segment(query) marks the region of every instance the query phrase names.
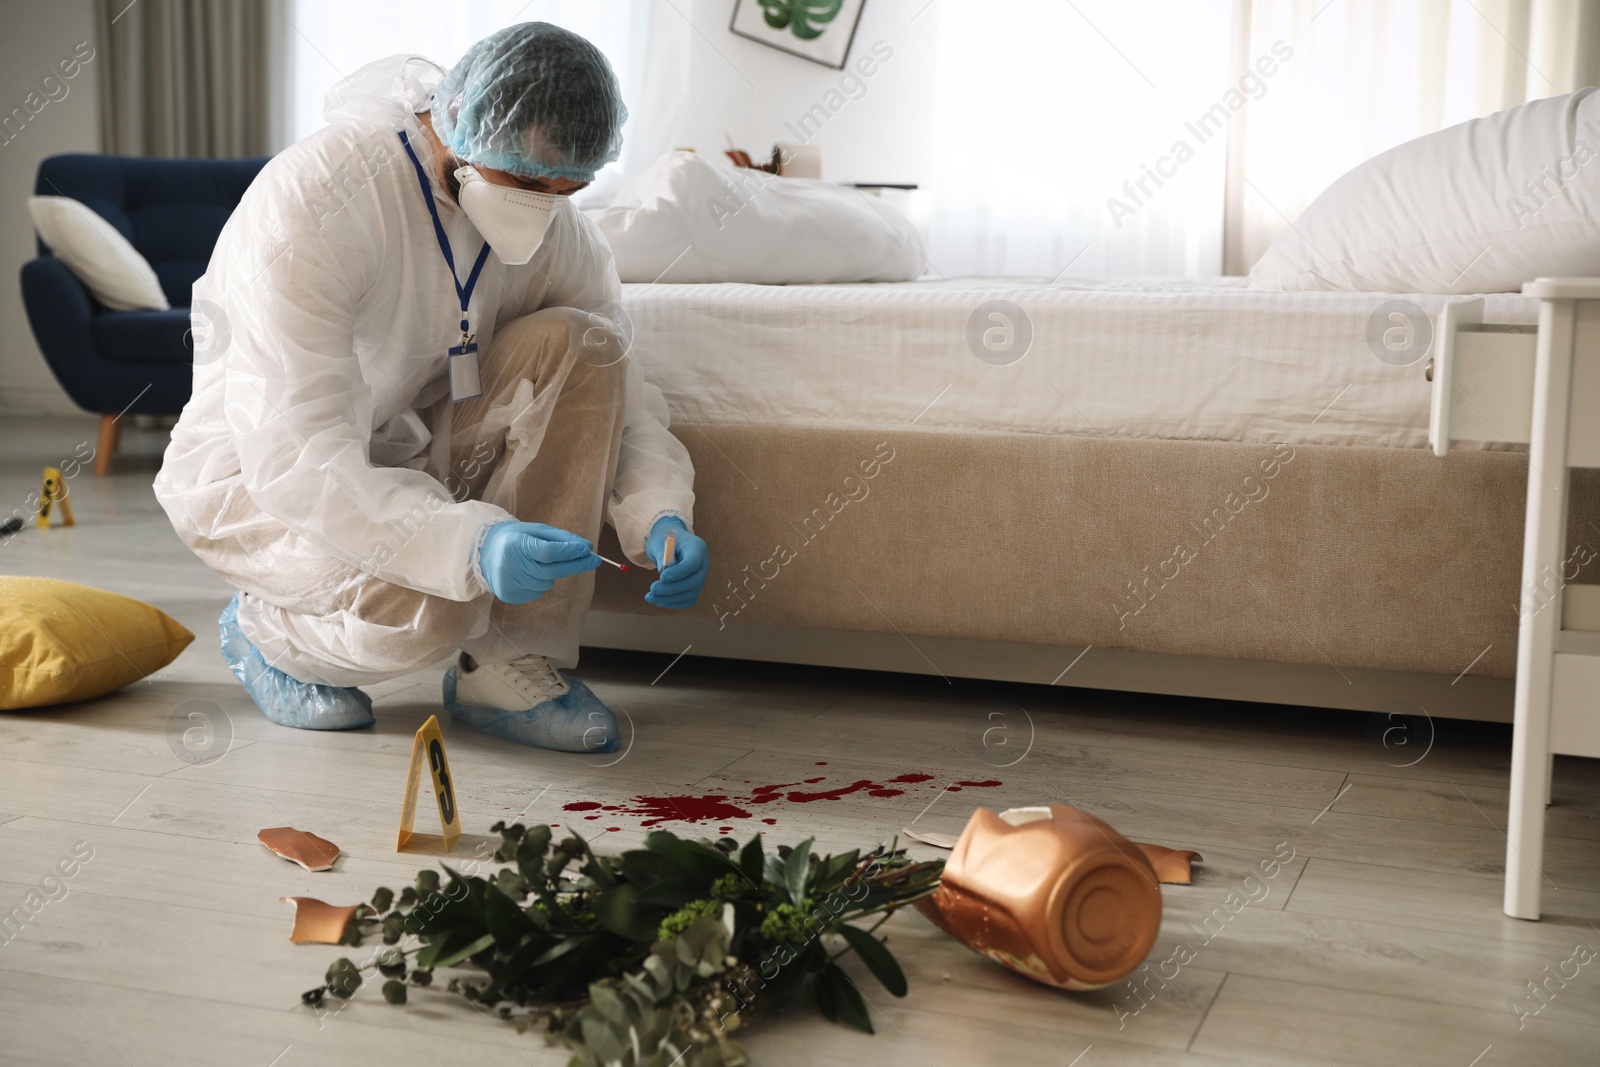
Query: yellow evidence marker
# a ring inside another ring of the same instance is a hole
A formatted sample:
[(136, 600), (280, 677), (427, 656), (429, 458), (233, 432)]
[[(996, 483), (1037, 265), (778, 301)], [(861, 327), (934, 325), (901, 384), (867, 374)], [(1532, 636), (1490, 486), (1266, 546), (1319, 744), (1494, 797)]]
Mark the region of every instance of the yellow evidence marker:
[(416, 731), (408, 772), (396, 851), (404, 851), (414, 836), (413, 831), (422, 767), (425, 760), (431, 773), (443, 834), (444, 850), (447, 854), (461, 834), (457, 804), (437, 716), (432, 716)]
[(53, 511), (58, 508), (63, 519), (62, 526), (75, 526), (75, 520), (67, 495), (66, 481), (60, 469), (48, 466), (44, 471), (37, 512), (36, 523), (38, 527), (47, 528), (51, 525)]

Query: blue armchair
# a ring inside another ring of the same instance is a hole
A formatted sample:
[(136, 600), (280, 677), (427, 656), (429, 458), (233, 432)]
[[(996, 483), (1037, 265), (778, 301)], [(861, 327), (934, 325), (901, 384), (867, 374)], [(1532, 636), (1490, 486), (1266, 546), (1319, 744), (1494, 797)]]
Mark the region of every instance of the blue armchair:
[(21, 273), (22, 298), (35, 339), (55, 377), (77, 405), (102, 416), (95, 474), (104, 474), (117, 444), (117, 418), (121, 413), (176, 414), (188, 400), (192, 385), (192, 343), (188, 330), (192, 285), (204, 272), (223, 225), (267, 160), (263, 158), (227, 160), (156, 159), (71, 153), (47, 158), (40, 164), (35, 194), (65, 196), (82, 202), (110, 222), (150, 263), (172, 308), (167, 311), (113, 311), (99, 304), (82, 283), (40, 242), (39, 257), (23, 265)]

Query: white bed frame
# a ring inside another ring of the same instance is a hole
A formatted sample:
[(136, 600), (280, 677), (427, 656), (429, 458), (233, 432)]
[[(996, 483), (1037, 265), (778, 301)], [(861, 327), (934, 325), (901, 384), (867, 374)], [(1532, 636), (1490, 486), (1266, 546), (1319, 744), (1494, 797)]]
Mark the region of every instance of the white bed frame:
[(1439, 350), (1425, 370), (1433, 386), (1430, 444), (1441, 458), (1455, 440), (1527, 443), (1530, 463), (1515, 696), (1504, 910), (1511, 917), (1539, 919), (1544, 828), (1554, 754), (1600, 758), (1600, 586), (1569, 585), (1564, 575), (1570, 470), (1600, 467), (1600, 279), (1543, 278), (1524, 286), (1523, 293), (1541, 299), (1537, 336), (1483, 325), (1481, 299), (1448, 303), (1439, 317)]

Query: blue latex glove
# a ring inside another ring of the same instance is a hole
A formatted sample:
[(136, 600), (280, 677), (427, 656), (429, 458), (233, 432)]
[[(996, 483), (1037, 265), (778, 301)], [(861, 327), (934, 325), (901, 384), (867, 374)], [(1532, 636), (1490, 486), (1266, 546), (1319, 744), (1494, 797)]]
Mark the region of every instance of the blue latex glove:
[[(696, 604), (708, 574), (709, 560), (706, 542), (692, 533), (680, 518), (665, 516), (656, 521), (647, 539), (646, 552), (660, 570), (660, 576), (651, 586), (645, 598), (650, 604), (671, 609), (685, 609)], [(674, 559), (664, 560), (665, 539), (669, 531), (676, 531)]]
[(479, 550), (478, 564), (485, 582), (497, 598), (505, 603), (521, 604), (536, 600), (551, 589), (555, 581), (595, 569), (601, 562), (589, 541), (573, 533), (543, 524), (505, 521), (490, 527)]

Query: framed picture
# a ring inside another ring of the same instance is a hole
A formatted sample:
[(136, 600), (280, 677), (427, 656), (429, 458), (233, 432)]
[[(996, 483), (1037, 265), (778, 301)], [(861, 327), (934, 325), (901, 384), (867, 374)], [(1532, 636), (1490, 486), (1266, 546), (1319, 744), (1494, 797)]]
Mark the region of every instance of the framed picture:
[(842, 69), (845, 65), (865, 0), (736, 0), (730, 32), (834, 69)]

